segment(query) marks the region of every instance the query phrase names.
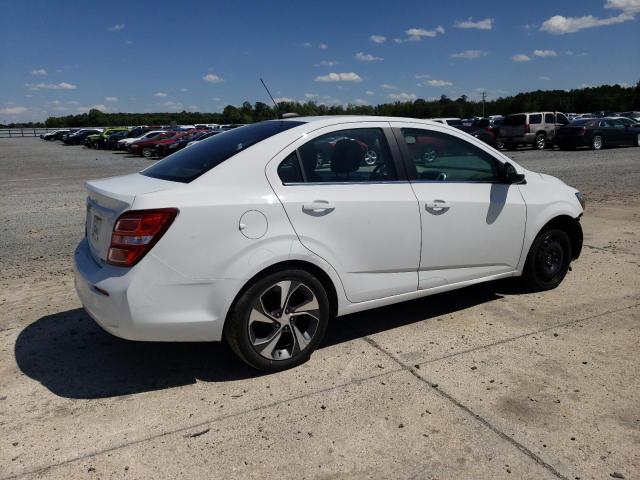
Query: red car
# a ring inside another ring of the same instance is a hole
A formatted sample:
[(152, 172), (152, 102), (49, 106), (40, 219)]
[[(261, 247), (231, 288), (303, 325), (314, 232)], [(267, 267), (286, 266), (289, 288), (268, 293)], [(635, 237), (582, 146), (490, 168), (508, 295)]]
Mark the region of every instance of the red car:
[(153, 156), (154, 152), (155, 145), (160, 141), (173, 138), (182, 133), (182, 132), (169, 131), (160, 134), (151, 139), (140, 140), (132, 143), (127, 147), (128, 152), (133, 155), (140, 155), (149, 158)]

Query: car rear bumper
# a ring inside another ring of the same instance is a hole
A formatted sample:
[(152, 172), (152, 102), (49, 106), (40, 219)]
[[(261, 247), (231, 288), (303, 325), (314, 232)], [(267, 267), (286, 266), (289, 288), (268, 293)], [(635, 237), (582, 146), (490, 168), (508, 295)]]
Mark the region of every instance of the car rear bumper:
[(87, 240), (83, 239), (75, 250), (74, 261), (75, 288), (86, 311), (103, 329), (115, 336), (129, 340), (150, 341), (217, 341), (221, 339), (225, 313), (220, 312), (219, 305), (230, 303), (223, 301), (225, 292), (233, 291), (236, 285), (226, 285), (227, 281), (195, 282), (176, 277), (176, 272), (169, 270), (167, 266), (149, 254), (137, 265), (131, 269), (99, 264), (91, 255)]

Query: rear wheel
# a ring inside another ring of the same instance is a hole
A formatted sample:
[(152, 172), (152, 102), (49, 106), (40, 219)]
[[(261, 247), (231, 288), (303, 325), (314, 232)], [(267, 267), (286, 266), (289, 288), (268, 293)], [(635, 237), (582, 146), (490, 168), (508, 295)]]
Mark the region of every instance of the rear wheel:
[(534, 142), (533, 147), (538, 150), (542, 150), (545, 148), (546, 144), (546, 135), (542, 133), (540, 133), (536, 135)]
[(526, 261), (523, 273), (523, 280), (528, 288), (534, 291), (542, 291), (556, 288), (562, 281), (567, 274), (571, 260), (571, 245), (569, 237), (565, 231), (555, 228), (551, 228), (542, 231), (533, 242)]
[(142, 155), (146, 158), (151, 158), (153, 155), (153, 150), (150, 148), (148, 147), (144, 147), (142, 151)]
[(292, 269), (273, 273), (257, 281), (247, 289), (237, 301), (231, 311), (225, 327), (224, 335), (228, 344), (241, 359), (254, 368), (265, 371), (274, 372), (294, 367), (307, 361), (322, 339), (326, 330), (329, 316), (329, 301), (325, 290), (321, 282), (311, 274), (303, 270)]
[(591, 149), (596, 150), (600, 150), (602, 149), (604, 144), (603, 137), (599, 135), (595, 135), (592, 139), (590, 145)]

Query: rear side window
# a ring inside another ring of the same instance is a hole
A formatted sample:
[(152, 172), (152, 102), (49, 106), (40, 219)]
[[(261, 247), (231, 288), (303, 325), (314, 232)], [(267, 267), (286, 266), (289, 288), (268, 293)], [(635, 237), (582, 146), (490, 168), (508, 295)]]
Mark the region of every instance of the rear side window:
[(517, 126), (524, 125), (526, 122), (526, 115), (522, 114), (517, 114), (515, 115), (510, 115), (506, 117), (505, 118), (503, 122), (504, 127), (505, 126)]
[(181, 150), (169, 156), (141, 172), (145, 176), (166, 180), (187, 183), (192, 181), (221, 163), (253, 145), (277, 134), (303, 124), (305, 122), (293, 121), (266, 121), (227, 131), (201, 141), (186, 149)]
[(531, 114), (529, 117), (529, 123), (532, 124), (538, 124), (542, 123), (542, 114)]
[(557, 123), (562, 125), (566, 125), (570, 123), (567, 117), (564, 115), (560, 113), (559, 113), (556, 115), (557, 119)]
[(546, 113), (545, 116), (545, 123), (549, 124), (553, 124), (555, 123), (554, 114), (550, 113)]

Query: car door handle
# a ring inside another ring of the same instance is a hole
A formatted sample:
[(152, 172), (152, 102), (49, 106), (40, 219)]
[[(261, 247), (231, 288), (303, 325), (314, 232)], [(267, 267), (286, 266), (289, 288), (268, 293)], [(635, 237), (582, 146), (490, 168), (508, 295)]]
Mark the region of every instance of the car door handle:
[(312, 202), (302, 204), (302, 210), (307, 213), (312, 214), (329, 213), (335, 209), (335, 205), (327, 201), (321, 200), (316, 200)]
[(448, 202), (443, 201), (445, 200), (433, 200), (425, 203), (424, 206), (427, 210), (437, 210), (447, 208), (451, 208), (451, 204)]

